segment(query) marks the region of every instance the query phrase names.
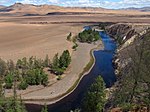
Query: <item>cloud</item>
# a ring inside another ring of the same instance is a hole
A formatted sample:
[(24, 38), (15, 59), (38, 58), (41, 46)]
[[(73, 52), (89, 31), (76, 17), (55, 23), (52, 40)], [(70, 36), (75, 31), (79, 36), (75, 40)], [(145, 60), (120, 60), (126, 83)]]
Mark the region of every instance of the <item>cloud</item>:
[(67, 0), (61, 4), (64, 6), (74, 6), (87, 7), (99, 7), (101, 3), (101, 0)]
[(120, 8), (134, 7), (141, 7), (150, 6), (150, 0), (122, 0), (118, 2), (104, 1), (102, 6), (104, 7), (111, 8), (117, 8), (115, 9)]
[(31, 0), (25, 0), (21, 1), (21, 3), (30, 4), (34, 3), (34, 0), (33, 1)]
[(118, 8), (134, 7), (139, 7), (150, 6), (150, 0), (116, 0), (118, 1), (114, 0), (0, 0), (0, 4), (11, 4), (17, 2), (19, 2), (29, 4), (37, 4), (35, 5), (44, 4), (51, 4), (63, 6), (70, 6), (74, 7), (72, 6), (87, 7), (98, 7), (113, 8), (117, 9)]
[(50, 3), (59, 3), (59, 0), (49, 0)]
[(15, 2), (18, 2), (26, 4), (36, 4), (34, 5), (47, 4), (48, 3), (47, 0), (19, 0)]
[(11, 0), (0, 0), (0, 4), (3, 4), (8, 3), (13, 1)]
[[(150, 6), (150, 0), (122, 0), (118, 1), (110, 0), (59, 0), (59, 2), (57, 2), (57, 5), (70, 6), (74, 7), (73, 6), (88, 7), (100, 7), (111, 8), (115, 8), (115, 9), (119, 8), (134, 7), (139, 7)], [(52, 1), (56, 1), (54, 0), (49, 0)]]

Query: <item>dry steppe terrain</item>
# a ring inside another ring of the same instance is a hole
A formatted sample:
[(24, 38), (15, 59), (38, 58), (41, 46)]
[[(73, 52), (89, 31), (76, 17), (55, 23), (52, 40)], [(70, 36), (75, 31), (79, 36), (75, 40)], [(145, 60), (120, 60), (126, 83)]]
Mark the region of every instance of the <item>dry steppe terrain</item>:
[[(46, 96), (46, 98), (54, 98), (62, 94), (70, 88), (75, 82), (78, 78), (78, 76), (83, 70), (83, 69), (90, 59), (89, 51), (94, 47), (90, 45), (80, 45), (78, 50), (74, 52), (72, 49), (73, 43), (66, 40), (67, 35), (71, 32), (75, 36), (81, 31), (85, 25), (99, 24), (102, 22), (108, 22), (123, 23), (132, 24), (136, 27), (138, 26), (139, 28), (146, 27), (150, 25), (150, 12), (142, 12), (134, 10), (109, 10), (101, 8), (67, 8), (55, 6), (50, 6), (46, 5), (42, 6), (27, 5), (19, 4), (14, 5), (3, 9), (3, 11), (0, 10), (0, 58), (7, 60), (11, 59), (15, 61), (20, 58), (26, 57), (35, 56), (39, 58), (45, 58), (46, 54), (48, 54), (51, 60), (56, 53), (61, 53), (67, 49), (71, 52), (72, 58), (72, 62), (69, 69), (65, 75), (68, 76), (51, 86), (46, 88), (42, 87), (29, 87), (27, 91), (23, 91), (24, 95), (22, 94), (24, 99), (40, 99), (40, 98), (44, 99), (45, 98), (40, 96)], [(9, 91), (8, 94), (12, 95), (12, 91)], [(103, 48), (101, 43), (100, 49)], [(61, 89), (57, 90), (56, 91), (56, 87)], [(41, 89), (38, 91), (37, 93), (37, 89)]]
[[(19, 58), (32, 56), (36, 56), (40, 58), (44, 58), (47, 53), (50, 57), (50, 58), (54, 56), (54, 54), (58, 52), (59, 53), (63, 51), (65, 49), (70, 49), (71, 51), (72, 43), (66, 41), (66, 36), (71, 32), (75, 35), (83, 29), (81, 28), (85, 25), (92, 24), (96, 24), (100, 22), (119, 22), (123, 23), (142, 24), (150, 24), (150, 12), (131, 11), (129, 10), (113, 10), (99, 9), (95, 9), (91, 10), (91, 8), (66, 8), (50, 6), (54, 9), (52, 11), (56, 12), (61, 11), (67, 13), (65, 14), (46, 15), (34, 16), (22, 16), (22, 13), (19, 15), (14, 15), (13, 16), (14, 12), (18, 14), (16, 10), (10, 11), (9, 14), (11, 15), (6, 15), (4, 14), (9, 12), (1, 12), (0, 15), (0, 57), (4, 59), (12, 59), (16, 61)], [(68, 13), (67, 12), (82, 12), (82, 14), (76, 14), (78, 13), (72, 14), (67, 14)], [(33, 13), (31, 7), (30, 12)], [(83, 14), (83, 12), (88, 12), (88, 15), (87, 13)], [(23, 12), (23, 8), (20, 11)], [(45, 7), (47, 6), (42, 6)]]

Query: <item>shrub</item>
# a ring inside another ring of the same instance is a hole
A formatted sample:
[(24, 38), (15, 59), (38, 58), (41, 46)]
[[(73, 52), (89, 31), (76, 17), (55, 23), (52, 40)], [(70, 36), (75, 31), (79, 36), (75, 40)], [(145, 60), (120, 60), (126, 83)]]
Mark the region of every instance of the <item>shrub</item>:
[(76, 42), (74, 46), (72, 46), (72, 50), (73, 48), (76, 52), (78, 45)]
[(22, 80), (18, 86), (18, 89), (23, 90), (25, 90), (28, 86), (27, 82), (23, 80)]
[(67, 37), (67, 40), (70, 41), (71, 41), (72, 32), (71, 34), (71, 31)]
[(65, 50), (60, 57), (58, 57), (58, 53), (54, 56), (52, 65), (51, 70), (52, 72), (58, 75), (59, 75), (63, 74), (66, 69), (69, 65), (71, 61), (71, 57), (69, 51), (67, 50)]
[(41, 83), (43, 86), (47, 86), (48, 84), (48, 75), (43, 72), (41, 74)]
[(13, 85), (13, 81), (14, 77), (13, 78), (13, 73), (9, 73), (5, 78), (5, 88), (7, 89), (11, 89)]
[(57, 80), (61, 80), (61, 75), (58, 75)]

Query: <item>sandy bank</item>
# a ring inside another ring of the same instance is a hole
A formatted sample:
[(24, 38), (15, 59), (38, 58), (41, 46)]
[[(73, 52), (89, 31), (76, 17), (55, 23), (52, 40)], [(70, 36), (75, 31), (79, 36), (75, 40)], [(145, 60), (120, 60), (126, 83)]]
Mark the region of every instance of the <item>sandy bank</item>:
[(72, 61), (70, 67), (70, 69), (68, 73), (66, 73), (66, 77), (49, 87), (46, 87), (41, 89), (37, 91), (31, 92), (30, 93), (21, 95), (22, 99), (25, 100), (26, 103), (43, 104), (45, 103), (50, 104), (56, 102), (61, 99), (65, 96), (67, 95), (67, 94), (61, 97), (58, 96), (60, 96), (65, 93), (66, 93), (66, 91), (70, 89), (76, 82), (78, 80), (79, 76), (80, 73), (83, 72), (83, 68), (88, 64), (91, 57), (90, 54), (91, 49), (92, 49), (96, 48), (98, 44), (100, 44), (99, 48), (102, 49), (103, 47), (101, 40), (100, 42), (94, 45), (95, 44), (89, 44), (79, 43), (79, 45), (78, 50), (73, 52), (72, 55)]

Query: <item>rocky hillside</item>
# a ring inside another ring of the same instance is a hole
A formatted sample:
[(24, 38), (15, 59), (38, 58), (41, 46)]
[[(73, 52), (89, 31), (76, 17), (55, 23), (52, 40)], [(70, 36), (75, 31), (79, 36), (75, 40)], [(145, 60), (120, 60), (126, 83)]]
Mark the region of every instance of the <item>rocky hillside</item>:
[(107, 27), (106, 30), (108, 34), (118, 42), (118, 44), (121, 44), (129, 39), (134, 35), (138, 33), (136, 31), (131, 25), (127, 24), (114, 24), (112, 25)]
[[(150, 100), (150, 94), (149, 92), (150, 88), (149, 66), (150, 60), (149, 62), (150, 54), (149, 50), (150, 48), (150, 44), (149, 46), (150, 38), (150, 26), (149, 28), (144, 26), (143, 27), (139, 26), (133, 26), (125, 24), (116, 24), (112, 25), (107, 28), (107, 32), (113, 37), (118, 40), (119, 37), (124, 40), (125, 40), (124, 43), (120, 43), (120, 47), (118, 48), (117, 55), (115, 58), (115, 63), (117, 70), (117, 75), (118, 79), (114, 87), (112, 87), (112, 95), (111, 95), (109, 100), (110, 100), (109, 104), (112, 112), (120, 112), (124, 111), (129, 112), (127, 111), (134, 112), (149, 112), (150, 110), (150, 104), (149, 106)], [(129, 41), (133, 40), (132, 41), (132, 42)]]

